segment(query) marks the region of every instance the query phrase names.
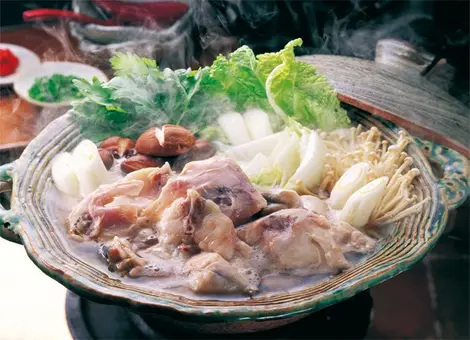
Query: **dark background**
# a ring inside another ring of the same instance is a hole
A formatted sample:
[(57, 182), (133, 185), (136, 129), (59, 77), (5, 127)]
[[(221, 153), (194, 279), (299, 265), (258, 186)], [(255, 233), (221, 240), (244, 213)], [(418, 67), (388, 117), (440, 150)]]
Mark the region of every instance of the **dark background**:
[[(388, 0), (370, 1), (358, 0), (324, 1), (276, 0), (264, 1), (237, 0), (223, 1), (205, 1), (195, 0), (190, 3), (197, 7), (204, 8), (205, 16), (213, 16), (212, 25), (215, 21), (219, 26), (218, 31), (236, 38), (241, 42), (249, 45), (258, 52), (277, 50), (283, 46), (285, 42), (297, 37), (302, 37), (308, 52), (340, 54), (372, 59), (376, 40), (387, 37), (394, 37), (409, 41), (416, 45), (445, 58), (468, 78), (469, 68), (469, 1), (465, 0), (442, 1), (430, 0)], [(1, 0), (1, 27), (22, 24), (21, 14), (25, 9), (40, 8), (70, 8), (70, 0), (39, 1), (23, 0)], [(212, 28), (200, 22), (210, 20), (195, 18), (195, 37), (207, 35)], [(208, 2), (213, 11), (206, 11)]]

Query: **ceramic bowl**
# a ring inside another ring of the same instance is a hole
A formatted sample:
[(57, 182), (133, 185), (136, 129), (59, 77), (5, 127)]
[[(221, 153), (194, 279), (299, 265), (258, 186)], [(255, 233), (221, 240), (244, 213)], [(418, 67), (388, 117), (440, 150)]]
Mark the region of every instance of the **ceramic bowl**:
[[(12, 182), (12, 209), (0, 211), (1, 235), (23, 245), (32, 261), (46, 274), (81, 296), (99, 302), (122, 305), (138, 313), (150, 314), (160, 318), (170, 318), (177, 326), (194, 327), (207, 332), (249, 332), (277, 327), (294, 321), (320, 309), (339, 302), (376, 285), (408, 269), (422, 258), (434, 245), (444, 230), (449, 210), (458, 207), (468, 195), (467, 159), (450, 149), (417, 139), (408, 146), (407, 153), (414, 158), (414, 164), (421, 172), (415, 186), (417, 197), (431, 197), (430, 201), (419, 215), (410, 216), (396, 224), (391, 234), (377, 251), (357, 266), (340, 274), (291, 292), (274, 293), (267, 296), (239, 299), (231, 301), (193, 299), (166, 292), (152, 292), (149, 288), (137, 287), (125, 283), (112, 273), (99, 270), (81, 261), (68, 252), (69, 246), (58, 236), (65, 226), (53, 221), (48, 211), (52, 209), (43, 194), (51, 174), (51, 159), (61, 151), (70, 151), (82, 138), (77, 127), (67, 114), (52, 122), (39, 136), (32, 141), (18, 160), (11, 164), (3, 165), (0, 169), (0, 180)], [(402, 129), (391, 123), (374, 118), (363, 112), (353, 110), (350, 117), (367, 127), (376, 126), (389, 141), (396, 141)], [(435, 176), (428, 159), (443, 169), (443, 177)]]

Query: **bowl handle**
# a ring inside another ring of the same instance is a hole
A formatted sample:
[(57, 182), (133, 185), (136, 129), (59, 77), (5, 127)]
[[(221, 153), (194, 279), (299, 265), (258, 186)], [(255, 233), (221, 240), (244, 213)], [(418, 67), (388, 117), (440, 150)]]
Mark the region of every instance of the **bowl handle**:
[(417, 144), (428, 160), (433, 171), (436, 177), (436, 182), (438, 187), (442, 193), (446, 204), (449, 209), (456, 209), (466, 201), (470, 193), (469, 178), (469, 160), (464, 156), (454, 150), (429, 141), (423, 140), (415, 136), (414, 138)]
[[(16, 243), (21, 244), (21, 240), (17, 230), (20, 218), (16, 215), (10, 210), (6, 210), (0, 202), (0, 237), (5, 239)], [(14, 167), (14, 163), (8, 163), (10, 164), (0, 165), (0, 193), (5, 192), (11, 192), (12, 188), (12, 175)]]

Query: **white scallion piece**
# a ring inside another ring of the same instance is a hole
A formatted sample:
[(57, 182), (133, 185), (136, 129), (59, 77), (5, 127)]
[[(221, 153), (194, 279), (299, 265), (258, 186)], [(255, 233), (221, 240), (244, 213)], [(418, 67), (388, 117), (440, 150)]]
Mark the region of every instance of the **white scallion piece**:
[(249, 178), (252, 178), (257, 176), (265, 169), (270, 167), (271, 165), (267, 156), (263, 155), (265, 154), (258, 153), (250, 162), (245, 162), (239, 163), (240, 166), (245, 173)]
[(52, 177), (54, 183), (59, 190), (64, 193), (73, 196), (77, 196), (79, 193), (79, 182), (75, 170), (73, 158), (70, 153), (61, 153), (53, 158), (51, 169)]
[[(304, 146), (300, 145), (300, 154), (302, 155), (300, 165), (292, 176), (289, 181), (289, 185), (295, 187), (296, 181), (302, 181), (305, 186), (310, 189), (319, 184), (322, 176), (324, 165), (324, 161), (326, 150), (323, 140), (320, 137), (313, 129), (308, 136), (308, 143)], [(305, 144), (306, 137), (300, 138)]]
[(371, 214), (373, 210), (382, 197), (389, 179), (389, 178), (385, 176), (374, 180), (362, 187), (351, 195), (347, 201), (343, 209), (339, 213), (339, 219), (348, 223), (355, 228), (360, 228), (364, 226), (368, 223)]
[(331, 193), (329, 201), (330, 206), (334, 209), (342, 209), (348, 199), (353, 193), (366, 184), (366, 177), (369, 166), (366, 162), (362, 162), (354, 165), (347, 170), (340, 178), (336, 183)]
[(95, 144), (89, 140), (84, 140), (75, 148), (72, 155), (74, 160), (74, 164), (80, 187), (80, 194), (85, 196), (93, 191), (101, 185), (105, 183), (107, 179), (107, 171), (103, 163)]
[(270, 161), (275, 169), (279, 169), (281, 176), (279, 186), (284, 187), (298, 168), (300, 163), (300, 153), (299, 149), (300, 137), (295, 133), (290, 133), (290, 138), (280, 141), (276, 147), (275, 147), (270, 156)]
[(229, 140), (232, 145), (238, 145), (250, 142), (251, 140), (243, 118), (241, 114), (236, 112), (230, 112), (222, 115), (218, 117), (217, 121), (223, 131)]
[(250, 136), (253, 140), (257, 140), (268, 136), (274, 134), (270, 122), (269, 117), (267, 113), (259, 109), (250, 109), (243, 114), (243, 117), (245, 124)]
[(284, 130), (283, 131), (271, 135), (258, 140), (232, 147), (228, 149), (224, 150), (225, 154), (236, 161), (243, 161), (247, 162), (254, 158), (259, 153), (269, 156), (273, 151), (280, 141), (290, 140), (290, 135), (288, 131)]

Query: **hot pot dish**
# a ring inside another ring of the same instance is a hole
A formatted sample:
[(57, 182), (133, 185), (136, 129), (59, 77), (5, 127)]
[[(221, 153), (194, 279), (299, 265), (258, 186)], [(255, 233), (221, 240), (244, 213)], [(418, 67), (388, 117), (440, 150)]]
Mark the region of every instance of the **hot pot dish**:
[[(423, 257), (443, 232), (449, 207), (455, 207), (468, 195), (464, 158), (453, 151), (413, 138), (397, 126), (357, 111), (346, 112), (325, 79), (311, 65), (295, 60), (294, 47), (302, 42), (296, 39), (279, 52), (255, 56), (245, 45), (227, 57), (219, 56), (212, 66), (197, 70), (159, 70), (154, 61), (129, 54), (118, 54), (110, 60), (117, 75), (109, 82), (78, 80), (75, 84), (84, 96), (69, 113), (54, 121), (30, 144), (18, 161), (1, 167), (2, 180), (13, 179), (12, 210), (2, 210), (3, 236), (23, 243), (30, 257), (44, 272), (85, 297), (124, 305), (139, 311), (164, 313), (211, 322), (240, 322), (293, 318), (342, 300), (402, 272)], [(438, 179), (432, 171), (427, 158), (457, 169)]]

